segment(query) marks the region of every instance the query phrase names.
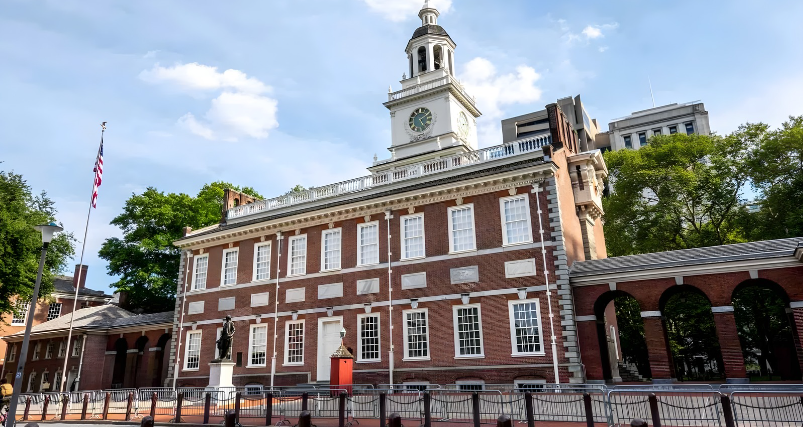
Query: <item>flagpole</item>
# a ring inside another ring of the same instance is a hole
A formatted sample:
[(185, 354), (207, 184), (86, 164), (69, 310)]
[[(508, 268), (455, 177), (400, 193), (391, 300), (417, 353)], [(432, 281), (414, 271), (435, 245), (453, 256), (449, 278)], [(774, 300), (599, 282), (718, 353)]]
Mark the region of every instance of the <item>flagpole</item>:
[[(89, 205), (85, 228), (84, 239), (83, 237), (82, 248), (77, 277), (74, 281), (75, 291), (73, 308), (70, 314), (70, 321), (63, 366), (62, 371), (62, 379), (59, 391), (64, 392), (65, 387), (67, 380), (67, 367), (68, 361), (71, 356), (70, 344), (73, 328), (74, 314), (76, 310), (79, 294), (80, 286), (83, 270), (83, 260), (85, 251), (89, 222), (93, 204), (92, 201), (94, 197), (95, 187), (95, 179), (93, 179), (93, 187)], [(103, 137), (106, 127), (104, 121), (101, 125), (102, 129), (100, 143), (96, 157), (96, 163), (95, 168), (100, 167), (97, 163), (103, 142)], [(80, 376), (75, 378), (76, 386), (75, 391), (78, 391), (80, 384)]]

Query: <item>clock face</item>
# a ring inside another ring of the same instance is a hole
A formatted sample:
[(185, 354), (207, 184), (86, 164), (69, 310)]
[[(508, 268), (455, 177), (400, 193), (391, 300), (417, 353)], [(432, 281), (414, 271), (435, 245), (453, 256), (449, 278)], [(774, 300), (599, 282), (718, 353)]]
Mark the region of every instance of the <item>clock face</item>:
[(458, 129), (459, 132), (462, 137), (466, 137), (468, 135), (469, 129), (469, 125), (468, 120), (464, 112), (461, 111), (459, 114), (457, 119)]
[(422, 132), (430, 126), (432, 122), (432, 115), (431, 111), (426, 108), (421, 108), (414, 110), (410, 116), (409, 121), (409, 127), (414, 131), (418, 132)]

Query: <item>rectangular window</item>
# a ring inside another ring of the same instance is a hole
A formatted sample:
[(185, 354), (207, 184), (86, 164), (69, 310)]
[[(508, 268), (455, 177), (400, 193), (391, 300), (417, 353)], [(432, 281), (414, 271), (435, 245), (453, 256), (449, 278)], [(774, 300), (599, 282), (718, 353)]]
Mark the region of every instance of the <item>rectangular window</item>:
[(644, 146), (647, 145), (647, 139), (646, 132), (640, 132), (642, 133), (638, 133), (638, 137), (640, 146)]
[(306, 235), (301, 235), (297, 236), (294, 236), (289, 239), (290, 255), (288, 258), (288, 269), (289, 275), (302, 275), (306, 274), (306, 258), (307, 246)]
[(479, 305), (465, 305), (463, 306), (454, 306), (453, 310), (454, 316), (455, 352), (456, 357), (483, 357), (483, 342), (480, 317), (480, 309)]
[(62, 342), (59, 342), (58, 355), (57, 357), (60, 358), (64, 358), (66, 355), (66, 344), (64, 341), (60, 341)]
[(62, 308), (62, 304), (60, 303), (51, 303), (49, 306), (47, 318), (48, 321), (52, 320), (60, 316)]
[(401, 235), (403, 240), (401, 244), (402, 250), (401, 259), (425, 257), (424, 230), (424, 218), (423, 213), (419, 214), (407, 215), (401, 217)]
[(201, 331), (188, 331), (186, 341), (185, 355), (184, 370), (198, 370), (200, 366)]
[(325, 230), (322, 233), (322, 259), (321, 261), (322, 271), (337, 270), (341, 268), (341, 228)]
[(238, 247), (231, 249), (227, 249), (223, 251), (223, 262), (221, 276), (221, 285), (223, 286), (236, 284), (237, 278), (238, 252), (239, 253)]
[(526, 392), (545, 392), (545, 380), (516, 380), (514, 383), (514, 391), (523, 393)]
[(654, 136), (657, 136), (662, 134), (662, 129), (658, 128), (659, 129), (653, 129), (652, 131)]
[(303, 319), (298, 321), (290, 321), (286, 322), (285, 360), (285, 365), (301, 365), (304, 361), (304, 323)]
[(428, 341), (428, 313), (426, 309), (419, 310), (407, 310), (403, 312), (405, 321), (404, 352), (405, 350), (404, 358), (408, 359), (429, 360)]
[(672, 125), (674, 126), (668, 126), (669, 132), (670, 134), (674, 134), (677, 133), (677, 126)]
[(485, 390), (485, 383), (482, 381), (457, 381), (456, 384), (458, 387), (459, 391), (464, 392), (470, 392), (481, 391)]
[(469, 204), (448, 208), (448, 219), (450, 234), (449, 233), (450, 247), (450, 252), (458, 252), (476, 250), (475, 236), (474, 231), (474, 225), (473, 204)]
[(358, 361), (380, 361), (380, 333), (379, 314), (360, 314), (358, 318), (359, 341), (358, 342)]
[(16, 344), (12, 344), (10, 347), (10, 349), (8, 359), (7, 361), (10, 362), (14, 362), (16, 358)]
[(208, 264), (209, 254), (195, 256), (194, 264), (195, 263), (193, 275), (192, 290), (206, 289), (207, 273), (208, 268)]
[(511, 245), (523, 243), (531, 243), (533, 240), (531, 230), (531, 221), (529, 209), (528, 199), (526, 195), (520, 195), (500, 199), (500, 206), (502, 222), (503, 241), (505, 245)]
[(628, 135), (623, 136), (623, 137), (625, 148), (632, 148), (632, 142), (631, 137), (632, 136)]
[(250, 335), (248, 365), (250, 367), (262, 367), (266, 366), (267, 342), (267, 325), (251, 325), (251, 333)]
[(367, 265), (379, 263), (378, 227), (378, 221), (368, 223), (358, 224), (358, 265)]
[(690, 135), (694, 133), (695, 132), (693, 123), (692, 122), (688, 122), (684, 124), (687, 135)]
[(12, 325), (24, 325), (26, 321), (28, 312), (30, 308), (30, 302), (26, 302), (17, 306), (16, 312), (14, 314), (12, 318)]
[(45, 359), (51, 359), (53, 355), (53, 348), (54, 346), (52, 341), (49, 341), (47, 345), (46, 344)]
[(77, 357), (80, 355), (81, 345), (81, 339), (76, 338), (73, 342), (72, 350), (71, 355), (73, 357)]
[(529, 300), (513, 300), (509, 301), (509, 308), (510, 326), (512, 345), (512, 355), (540, 355), (544, 354), (542, 334), (540, 319), (539, 299), (531, 299)]
[(255, 245), (254, 256), (253, 281), (266, 280), (270, 278), (271, 242), (263, 242)]
[(34, 347), (34, 349), (32, 355), (32, 360), (39, 360), (40, 347), (41, 347), (39, 342), (37, 342)]

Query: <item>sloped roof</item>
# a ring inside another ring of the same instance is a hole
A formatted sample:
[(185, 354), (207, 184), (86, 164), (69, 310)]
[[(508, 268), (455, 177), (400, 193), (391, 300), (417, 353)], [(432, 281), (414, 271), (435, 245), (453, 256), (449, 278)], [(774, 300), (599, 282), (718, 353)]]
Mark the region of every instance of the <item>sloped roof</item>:
[(579, 277), (622, 272), (710, 264), (744, 260), (755, 260), (794, 256), (797, 248), (803, 248), (803, 237), (791, 238), (696, 248), (636, 255), (624, 256), (594, 260), (574, 262), (570, 270), (570, 277)]
[[(54, 290), (58, 292), (70, 294), (75, 294), (75, 289), (73, 285), (73, 276), (56, 276), (54, 279)], [(111, 296), (102, 291), (95, 290), (84, 288), (79, 289), (79, 295), (91, 296), (106, 297), (111, 298)]]
[[(138, 315), (114, 305), (101, 305), (86, 308), (75, 311), (73, 329), (84, 330), (100, 330), (142, 325), (172, 323), (174, 312), (167, 312)], [(35, 326), (31, 330), (32, 335), (65, 330), (69, 328), (71, 315), (67, 314)], [(3, 338), (21, 337), (25, 333), (21, 331)]]

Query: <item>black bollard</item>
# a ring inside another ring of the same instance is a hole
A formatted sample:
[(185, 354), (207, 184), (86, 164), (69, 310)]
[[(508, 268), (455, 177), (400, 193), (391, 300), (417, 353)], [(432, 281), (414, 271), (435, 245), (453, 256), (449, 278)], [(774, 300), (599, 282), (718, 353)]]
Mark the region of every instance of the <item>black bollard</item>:
[(583, 394), (584, 406), (585, 410), (586, 420), (587, 427), (594, 427), (594, 423), (592, 405), (591, 397), (589, 393), (585, 392)]
[(105, 420), (108, 418), (108, 414), (109, 410), (111, 395), (108, 391), (105, 395), (102, 415), (102, 419)]
[[(721, 401), (726, 427), (735, 427), (735, 423), (732, 408), (732, 404), (729, 396), (723, 393), (720, 393), (721, 397)], [(803, 403), (803, 397), (801, 397), (801, 403)]]
[(47, 420), (47, 412), (50, 400), (50, 396), (45, 396), (43, 406), (41, 417), (42, 422)]
[(311, 415), (309, 411), (305, 410), (300, 413), (300, 414), (298, 423), (296, 427), (312, 427), (311, 419)]
[(268, 392), (265, 396), (266, 402), (266, 413), (265, 420), (266, 426), (271, 426), (272, 424), (272, 416), (273, 418), (272, 412), (273, 394), (272, 392)]
[(182, 418), (181, 416), (182, 414), (182, 408), (183, 404), (184, 394), (183, 392), (177, 394), (176, 408), (176, 412), (174, 422), (176, 423), (180, 423)]
[(236, 425), (236, 413), (232, 408), (225, 413), (224, 420), (224, 426), (227, 427), (235, 427)]
[(380, 423), (380, 427), (385, 427), (387, 422), (386, 401), (388, 395), (384, 392), (379, 393), (379, 407)]
[(81, 416), (80, 420), (86, 420), (87, 413), (88, 409), (89, 398), (89, 394), (84, 394), (83, 401)]
[(531, 392), (526, 392), (524, 396), (525, 402), (525, 409), (526, 413), (527, 427), (535, 427), (533, 397)]
[(424, 427), (432, 427), (431, 416), (431, 396), (429, 391), (425, 391), (423, 395), (424, 417)]
[(654, 392), (649, 395), (649, 403), (652, 420), (654, 427), (661, 427), (660, 420), (660, 415), (658, 407), (657, 398)]
[(509, 416), (502, 414), (497, 420), (497, 427), (513, 427), (511, 418)]
[(154, 427), (154, 418), (150, 416), (146, 416), (142, 418), (141, 423), (141, 427)]
[(211, 407), (211, 393), (207, 392), (205, 395), (204, 410), (203, 420), (203, 424), (209, 424), (210, 413)]
[(649, 425), (643, 419), (637, 418), (633, 420), (630, 425), (632, 427), (646, 427)]
[(156, 413), (157, 403), (158, 398), (157, 397), (157, 393), (153, 392), (151, 397), (151, 401), (150, 416), (154, 418)]
[(473, 423), (474, 427), (481, 427), (480, 410), (480, 403), (479, 394), (473, 391), (471, 401), (472, 401)]
[(389, 417), (388, 423), (388, 427), (402, 427), (401, 418), (399, 414), (397, 413), (392, 413)]
[(305, 393), (302, 393), (302, 411), (308, 411), (308, 400), (309, 396), (307, 392), (303, 392)]
[(347, 395), (345, 392), (341, 392), (339, 395), (338, 419), (339, 422), (338, 427), (345, 427), (346, 417), (346, 399)]
[(125, 421), (130, 421), (133, 408), (134, 393), (130, 392), (127, 398), (127, 404), (126, 408)]
[(67, 412), (69, 404), (69, 396), (68, 394), (64, 394), (62, 398), (61, 420), (65, 420), (67, 416)]

